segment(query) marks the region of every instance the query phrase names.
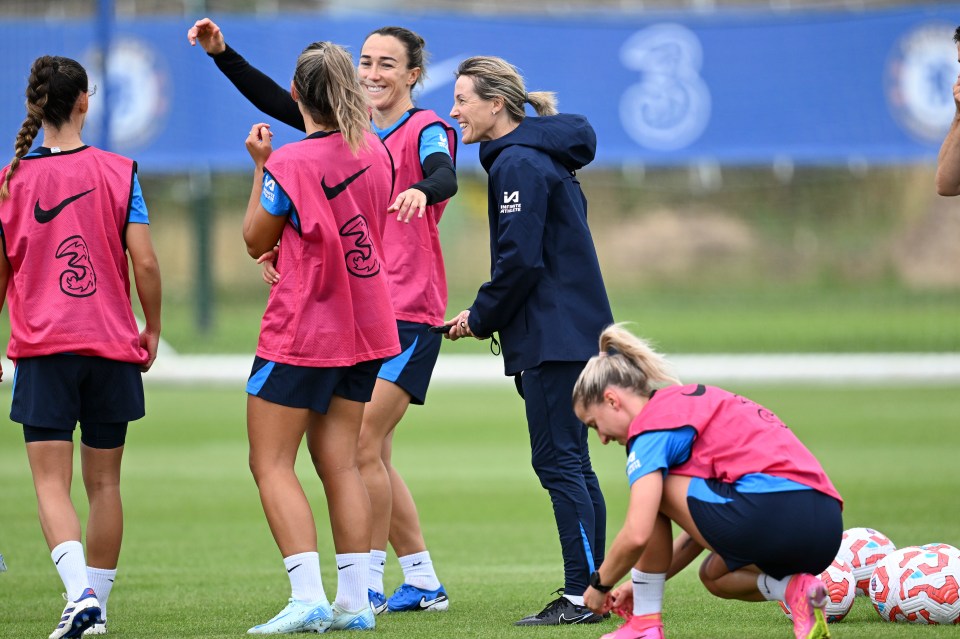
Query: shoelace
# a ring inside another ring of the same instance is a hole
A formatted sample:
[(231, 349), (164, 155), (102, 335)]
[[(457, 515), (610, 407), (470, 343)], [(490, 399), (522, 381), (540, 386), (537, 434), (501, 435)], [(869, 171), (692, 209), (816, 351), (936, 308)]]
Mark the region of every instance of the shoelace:
[(565, 599), (563, 596), (564, 592), (564, 588), (560, 588), (550, 594), (554, 595), (558, 595), (558, 597), (549, 603), (541, 612), (537, 614), (537, 618), (540, 619), (544, 618), (553, 612), (559, 607), (564, 604)]

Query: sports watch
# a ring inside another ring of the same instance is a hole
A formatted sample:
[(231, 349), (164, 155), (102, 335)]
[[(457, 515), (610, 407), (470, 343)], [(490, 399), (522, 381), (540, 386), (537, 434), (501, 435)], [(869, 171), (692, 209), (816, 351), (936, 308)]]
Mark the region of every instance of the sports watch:
[(612, 588), (612, 586), (603, 585), (598, 571), (593, 571), (589, 578), (589, 586), (602, 593), (608, 593)]

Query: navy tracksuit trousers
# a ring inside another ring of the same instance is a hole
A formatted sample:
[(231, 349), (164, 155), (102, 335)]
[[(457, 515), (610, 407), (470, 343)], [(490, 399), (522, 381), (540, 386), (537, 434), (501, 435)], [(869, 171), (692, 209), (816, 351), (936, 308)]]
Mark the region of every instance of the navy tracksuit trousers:
[(524, 371), (519, 384), (524, 399), (532, 452), (532, 464), (542, 486), (549, 492), (553, 505), (564, 561), (565, 595), (581, 596), (588, 586), (589, 574), (602, 563), (605, 550), (606, 507), (598, 479), (591, 466), (588, 447), (588, 429), (576, 418), (571, 401), (572, 389), (586, 362), (547, 362)]

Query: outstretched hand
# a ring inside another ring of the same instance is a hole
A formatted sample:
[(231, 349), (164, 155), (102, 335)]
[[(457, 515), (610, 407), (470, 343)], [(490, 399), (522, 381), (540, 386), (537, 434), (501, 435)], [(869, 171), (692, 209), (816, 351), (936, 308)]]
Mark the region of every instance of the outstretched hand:
[(422, 218), (424, 214), (427, 203), (427, 197), (425, 193), (415, 188), (411, 188), (404, 191), (398, 195), (394, 203), (388, 208), (388, 212), (398, 212), (397, 221), (408, 223), (416, 211), (418, 218)]
[(214, 55), (224, 52), (226, 47), (223, 35), (218, 25), (208, 18), (203, 18), (196, 21), (193, 27), (190, 28), (187, 33), (187, 38), (191, 46), (195, 46), (199, 42), (201, 46), (208, 54)]

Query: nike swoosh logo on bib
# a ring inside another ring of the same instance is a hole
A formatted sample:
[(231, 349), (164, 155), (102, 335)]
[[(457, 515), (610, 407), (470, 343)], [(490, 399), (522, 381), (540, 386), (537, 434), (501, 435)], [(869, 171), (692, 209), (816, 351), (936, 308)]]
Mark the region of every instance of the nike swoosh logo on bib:
[(50, 222), (61, 213), (64, 208), (73, 202), (95, 190), (94, 188), (64, 199), (56, 206), (48, 210), (41, 207), (38, 198), (34, 208), (34, 215), (37, 222), (43, 224)]
[(328, 200), (332, 200), (345, 190), (348, 186), (365, 172), (371, 166), (367, 166), (356, 173), (350, 176), (340, 183), (331, 187), (326, 185), (324, 176), (321, 180), (321, 185), (325, 195)]

